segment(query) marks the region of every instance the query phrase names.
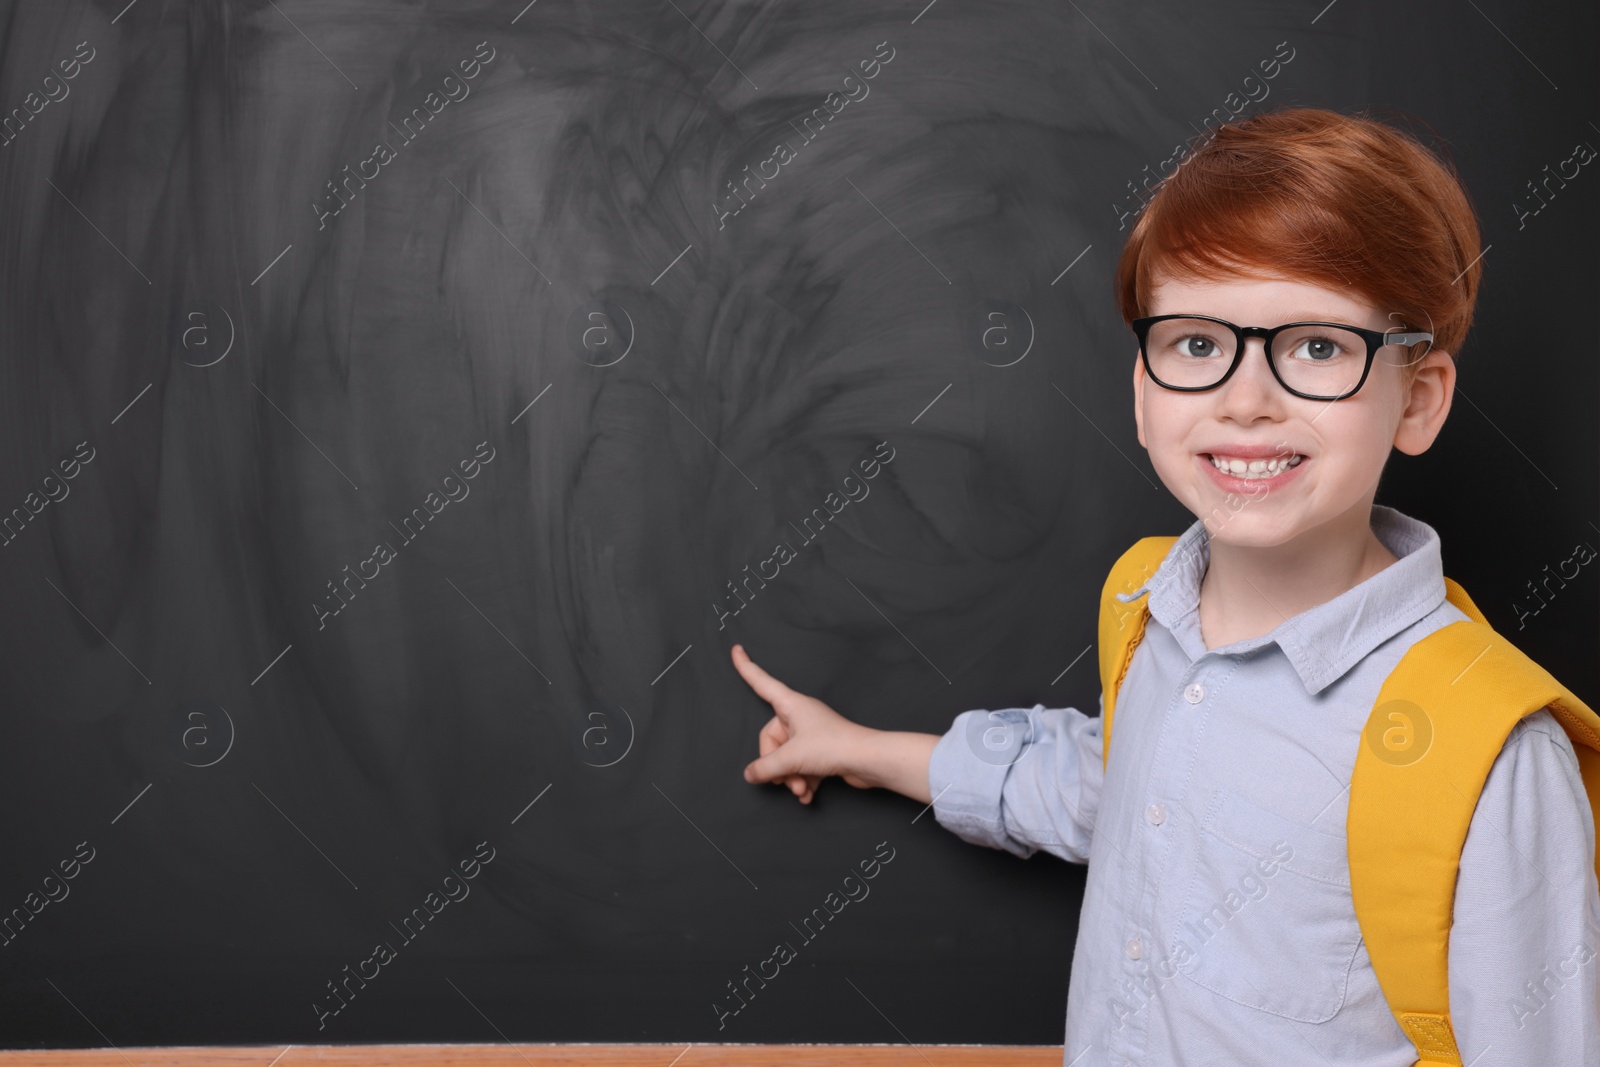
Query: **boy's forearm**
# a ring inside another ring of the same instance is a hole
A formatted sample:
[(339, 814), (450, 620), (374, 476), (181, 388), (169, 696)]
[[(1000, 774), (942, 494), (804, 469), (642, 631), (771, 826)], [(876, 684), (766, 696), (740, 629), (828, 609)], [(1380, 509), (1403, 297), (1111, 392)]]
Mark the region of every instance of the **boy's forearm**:
[(929, 784), (929, 767), (932, 751), (942, 735), (900, 731), (886, 731), (863, 727), (863, 732), (855, 742), (851, 761), (853, 773), (877, 787), (887, 788), (925, 804), (932, 803)]

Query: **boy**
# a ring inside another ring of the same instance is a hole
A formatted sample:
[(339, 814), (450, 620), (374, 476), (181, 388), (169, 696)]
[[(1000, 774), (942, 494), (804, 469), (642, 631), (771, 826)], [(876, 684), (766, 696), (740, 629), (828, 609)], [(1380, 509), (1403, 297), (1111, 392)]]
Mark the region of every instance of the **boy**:
[[(1026, 857), (1041, 849), (1089, 867), (1067, 1005), (1064, 1063), (1077, 1067), (1135, 1064), (1414, 1064), (1418, 1054), (1379, 987), (1353, 906), (1345, 827), (1353, 764), (1380, 686), (1413, 643), (1467, 615), (1446, 599), (1439, 538), (1430, 526), (1373, 501), (1390, 447), (1415, 455), (1431, 446), (1450, 408), (1457, 352), (1470, 324), (1480, 271), (1478, 230), (1465, 194), (1444, 164), (1408, 135), (1367, 118), (1294, 107), (1222, 127), (1159, 188), (1130, 234), (1115, 280), (1122, 312), (1139, 339), (1133, 370), (1137, 433), (1164, 485), (1197, 517), (1144, 585), (1117, 597), (1133, 607), (1148, 596), (1148, 623), (1115, 699), (1115, 745), (1105, 750), (1101, 719), (1072, 708), (963, 712), (944, 735), (869, 730), (768, 676), (736, 644), (734, 666), (774, 711), (745, 780), (782, 783), (809, 804), (822, 777), (838, 773), (853, 787), (887, 787), (927, 804), (958, 837)], [(1448, 942), (1449, 1014), (1458, 1053), (1423, 1063), (1600, 1065), (1600, 895), (1594, 871), (1594, 822), (1571, 739), (1546, 707), (1517, 722), (1491, 766), (1462, 847)]]

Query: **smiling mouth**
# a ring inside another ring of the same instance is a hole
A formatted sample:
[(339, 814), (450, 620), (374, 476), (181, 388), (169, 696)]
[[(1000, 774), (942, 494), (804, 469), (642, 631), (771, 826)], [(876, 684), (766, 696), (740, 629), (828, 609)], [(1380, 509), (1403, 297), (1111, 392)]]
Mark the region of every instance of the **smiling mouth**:
[(1247, 459), (1203, 453), (1203, 457), (1222, 473), (1244, 480), (1269, 479), (1296, 467), (1308, 457), (1299, 453), (1288, 457), (1274, 457), (1267, 459)]

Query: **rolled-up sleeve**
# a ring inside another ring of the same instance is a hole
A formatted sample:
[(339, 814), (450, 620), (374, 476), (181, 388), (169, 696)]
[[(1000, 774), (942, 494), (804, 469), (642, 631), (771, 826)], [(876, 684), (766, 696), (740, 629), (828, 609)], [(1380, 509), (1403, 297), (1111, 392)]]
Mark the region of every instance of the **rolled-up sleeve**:
[(1103, 782), (1101, 719), (1072, 708), (1048, 709), (1041, 704), (1030, 709), (974, 710), (961, 713), (935, 746), (929, 764), (929, 782), (936, 821), (968, 842), (1005, 850), (1025, 859), (1041, 849), (1073, 862), (1087, 863)]
[(1600, 1064), (1600, 898), (1594, 868), (1595, 833), (1591, 809), (1571, 741), (1548, 709), (1542, 709), (1516, 724), (1492, 767), (1476, 807), (1462, 853), (1449, 943), (1448, 972), (1451, 1013), (1463, 1061), (1470, 1062), (1489, 1051), (1483, 1062), (1530, 1064)]

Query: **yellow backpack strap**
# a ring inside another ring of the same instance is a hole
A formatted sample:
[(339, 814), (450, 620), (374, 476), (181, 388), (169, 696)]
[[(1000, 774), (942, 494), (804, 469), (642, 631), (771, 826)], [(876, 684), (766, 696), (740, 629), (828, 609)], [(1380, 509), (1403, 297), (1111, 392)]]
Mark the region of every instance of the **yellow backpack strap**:
[(1102, 590), (1098, 628), (1100, 677), (1103, 697), (1102, 729), (1103, 765), (1108, 758), (1113, 713), (1117, 694), (1137, 646), (1143, 636), (1148, 614), (1148, 595), (1126, 605), (1115, 598), (1117, 593), (1130, 593), (1142, 587), (1155, 572), (1176, 540), (1177, 536), (1153, 536), (1140, 539), (1120, 557), (1111, 569)]
[(1548, 705), (1572, 739), (1590, 803), (1600, 820), (1600, 716), (1486, 623), (1459, 585), (1446, 578), (1447, 596), (1469, 619), (1451, 623), (1415, 643), (1384, 682), (1362, 735), (1351, 780), (1347, 828), (1352, 899), (1373, 968), (1396, 1020), (1417, 1051), (1419, 1065), (1462, 1065), (1449, 1014), (1447, 954), (1460, 856), (1482, 787), (1513, 726), (1522, 718)]

